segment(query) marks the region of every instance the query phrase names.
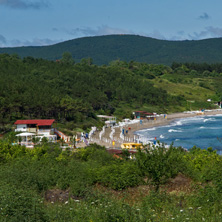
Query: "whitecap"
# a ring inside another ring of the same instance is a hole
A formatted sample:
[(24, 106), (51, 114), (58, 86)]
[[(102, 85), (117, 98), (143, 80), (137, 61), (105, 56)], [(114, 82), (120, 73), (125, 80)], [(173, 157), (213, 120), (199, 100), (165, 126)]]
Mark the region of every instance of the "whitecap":
[(150, 131), (156, 130), (155, 126), (154, 128), (149, 128), (145, 130)]
[(178, 125), (182, 125), (182, 122), (184, 121), (177, 121), (176, 124)]
[(209, 119), (204, 119), (203, 122), (211, 121), (215, 121), (217, 119), (213, 118), (207, 118)]
[(221, 117), (222, 115), (222, 114), (216, 114), (212, 116), (217, 116)]
[(182, 130), (169, 129), (168, 132), (182, 132)]
[(160, 135), (161, 140), (163, 138), (165, 137), (162, 135)]
[(145, 132), (149, 129), (143, 129), (136, 131), (141, 133), (144, 132)]
[(183, 118), (176, 121), (171, 124), (171, 126), (178, 126), (186, 124), (193, 123), (195, 120), (195, 122), (202, 121), (205, 119), (202, 117), (189, 117), (187, 118)]
[(148, 131), (153, 131), (157, 129), (154, 127), (153, 128), (149, 128), (143, 129), (136, 131), (136, 134), (140, 135), (139, 134), (143, 135), (140, 133), (144, 133), (145, 132), (146, 133)]

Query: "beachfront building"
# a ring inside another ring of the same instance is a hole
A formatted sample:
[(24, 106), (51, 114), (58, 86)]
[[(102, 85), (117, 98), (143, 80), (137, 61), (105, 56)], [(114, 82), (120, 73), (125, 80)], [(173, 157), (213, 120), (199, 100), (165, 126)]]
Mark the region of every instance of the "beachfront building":
[(15, 132), (19, 132), (20, 133), (16, 135), (19, 139), (19, 143), (28, 147), (33, 147), (34, 145), (32, 142), (34, 137), (40, 141), (45, 137), (48, 141), (52, 142), (56, 142), (57, 140), (57, 136), (55, 130), (55, 128), (53, 128), (53, 123), (56, 121), (53, 119), (36, 119), (32, 120), (18, 120), (14, 123), (16, 126)]
[(105, 121), (105, 123), (106, 127), (110, 127), (115, 125), (116, 123), (116, 117), (114, 116), (101, 115), (97, 115), (98, 118), (100, 118)]
[(134, 118), (135, 119), (147, 119), (154, 120), (156, 118), (156, 114), (154, 113), (149, 113), (145, 111), (135, 111), (133, 112)]

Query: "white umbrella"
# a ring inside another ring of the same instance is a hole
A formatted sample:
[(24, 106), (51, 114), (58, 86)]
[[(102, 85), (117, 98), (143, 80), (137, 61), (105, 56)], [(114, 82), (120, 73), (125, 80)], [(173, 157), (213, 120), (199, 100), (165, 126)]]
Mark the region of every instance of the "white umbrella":
[(18, 136), (22, 136), (20, 137), (24, 136), (26, 137), (27, 136), (31, 136), (36, 135), (34, 133), (24, 132), (26, 133), (22, 133), (15, 135)]

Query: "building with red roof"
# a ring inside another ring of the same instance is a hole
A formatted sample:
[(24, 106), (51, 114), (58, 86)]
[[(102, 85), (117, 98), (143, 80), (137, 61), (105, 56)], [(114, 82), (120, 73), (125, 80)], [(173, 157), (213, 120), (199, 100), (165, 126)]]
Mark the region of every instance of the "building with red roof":
[[(50, 141), (55, 142), (57, 139), (57, 135), (55, 134), (55, 130), (53, 126), (53, 124), (55, 121), (55, 119), (34, 119), (30, 120), (18, 120), (14, 123), (16, 126), (15, 132), (20, 132), (20, 136), (26, 135), (28, 132), (29, 133), (36, 137), (40, 138), (40, 142), (42, 138), (45, 137)], [(26, 137), (26, 142), (28, 138), (27, 135)], [(25, 134), (23, 133), (27, 133)], [(18, 135), (19, 137), (19, 134)]]
[(17, 120), (14, 124), (18, 126), (21, 125), (29, 125), (44, 126), (52, 126), (52, 124), (56, 121), (53, 119), (35, 119), (33, 120)]
[(133, 111), (134, 118), (137, 119), (153, 119), (157, 116), (156, 115), (155, 113), (149, 113), (145, 111), (135, 111), (134, 113)]
[(52, 128), (52, 124), (56, 121), (53, 119), (34, 119), (32, 120), (18, 120), (14, 123), (16, 126), (15, 132), (29, 132), (38, 134), (42, 132), (43, 133), (47, 132), (47, 135)]

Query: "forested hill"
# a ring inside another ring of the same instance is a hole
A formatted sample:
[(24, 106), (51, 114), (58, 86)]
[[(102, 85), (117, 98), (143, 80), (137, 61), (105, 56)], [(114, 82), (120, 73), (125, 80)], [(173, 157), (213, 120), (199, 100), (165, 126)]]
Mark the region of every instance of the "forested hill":
[(62, 123), (66, 123), (71, 122), (70, 128), (80, 128), (85, 129), (99, 122), (95, 114), (113, 115), (119, 118), (131, 118), (132, 111), (139, 110), (161, 113), (181, 111), (191, 109), (190, 104), (186, 101), (195, 101), (192, 105), (192, 109), (209, 108), (215, 107), (206, 101), (209, 99), (213, 101), (221, 101), (222, 95), (222, 64), (201, 64), (189, 63), (183, 64), (179, 63), (175, 63), (170, 67), (168, 66), (134, 62), (114, 61), (109, 66), (99, 66), (92, 64), (90, 59), (82, 59), (80, 63), (73, 63), (73, 58), (63, 56), (59, 62), (40, 59), (36, 59), (32, 57), (26, 57), (22, 59), (14, 55), (0, 54), (0, 134), (1, 132), (1, 127), (18, 119), (35, 118), (53, 118)]
[[(137, 64), (132, 62), (129, 67), (129, 63), (115, 64), (111, 66), (98, 66), (87, 63), (87, 59), (81, 61), (81, 63), (71, 64), (64, 60), (57, 62), (29, 57), (21, 59), (14, 55), (2, 54), (0, 58), (0, 125), (15, 121), (16, 119), (31, 118), (54, 118), (60, 122), (69, 121), (73, 121), (78, 124), (82, 124), (81, 128), (84, 128), (83, 124), (87, 123), (87, 127), (93, 124), (96, 118), (96, 114), (113, 114), (131, 117), (133, 106), (138, 109), (145, 104), (149, 104), (154, 107), (159, 107), (160, 103), (163, 111), (165, 106), (168, 107), (172, 104), (180, 104), (180, 97), (168, 95), (166, 91), (159, 88), (154, 87), (153, 83), (148, 80), (156, 77), (150, 71), (159, 67), (150, 67), (145, 64)], [(160, 70), (167, 70), (170, 68), (161, 66)]]
[(170, 65), (174, 62), (217, 63), (221, 63), (222, 59), (222, 38), (218, 38), (194, 41), (175, 41), (159, 40), (147, 37), (131, 35), (107, 35), (109, 36), (86, 37), (63, 42), (51, 46), (33, 47), (0, 48), (0, 53), (17, 54), (22, 57), (31, 56), (37, 58), (41, 58), (49, 60), (56, 60), (61, 58), (64, 52), (70, 52), (77, 63), (83, 58), (91, 57), (93, 59), (93, 63), (98, 65), (107, 64), (114, 60), (120, 59), (120, 60), (129, 62), (130, 61), (145, 62), (149, 63)]

